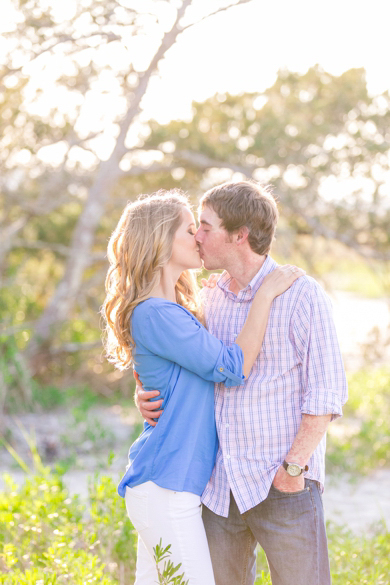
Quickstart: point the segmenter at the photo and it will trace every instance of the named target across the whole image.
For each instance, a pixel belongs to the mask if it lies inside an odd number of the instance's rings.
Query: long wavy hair
[[[106,296],[102,308],[102,314],[105,321],[105,331],[104,342],[107,358],[122,370],[129,368],[133,362],[133,352],[135,345],[131,329],[131,317],[135,307],[149,296],[152,290],[159,282],[162,269],[171,258],[174,236],[182,221],[183,208],[191,209],[188,200],[180,190],[161,191],[149,196],[140,196],[138,200],[126,206],[116,228],[108,243],[108,257],[110,264],[106,279]],[[175,286],[176,294],[176,302],[191,311],[198,319],[202,319],[198,287],[194,270],[186,270],[181,275]]]

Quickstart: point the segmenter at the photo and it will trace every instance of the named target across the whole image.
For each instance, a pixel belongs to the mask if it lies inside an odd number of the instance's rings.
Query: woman
[[[134,364],[145,390],[160,390],[164,411],[156,428],[145,423],[144,430],[129,450],[129,465],[118,487],[119,494],[125,498],[128,515],[139,534],[136,578],[135,585],[153,585],[158,579],[152,549],[162,540],[163,546],[171,545],[171,559],[175,565],[179,563],[190,585],[214,585],[213,573],[201,516],[200,497],[212,472],[218,445],[214,416],[214,382],[222,382],[230,388],[242,384],[260,351],[272,300],[287,289],[304,272],[296,268],[280,267],[266,277],[255,297],[245,325],[233,344],[228,347],[204,329],[195,277],[191,270],[201,268],[201,261],[195,239],[196,224],[186,198],[176,190],[143,198],[127,206],[109,243],[108,254],[111,265],[106,280],[107,295],[103,308],[107,324],[107,352],[109,359],[122,369]]]

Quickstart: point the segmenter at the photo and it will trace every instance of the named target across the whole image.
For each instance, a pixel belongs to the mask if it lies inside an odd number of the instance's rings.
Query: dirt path
[[[381,469],[368,476],[355,479],[353,483],[342,477],[337,478],[329,476],[324,494],[324,503],[326,518],[336,524],[346,526],[355,532],[364,532],[380,522],[384,522],[388,530],[390,530],[390,469]]]

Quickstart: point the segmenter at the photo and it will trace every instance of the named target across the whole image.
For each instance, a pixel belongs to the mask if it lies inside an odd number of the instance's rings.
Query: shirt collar
[[[269,255],[267,255],[263,264],[260,269],[245,288],[239,291],[238,295],[237,295],[228,289],[233,278],[225,270],[217,282],[217,284],[227,297],[236,302],[248,302],[252,300],[255,294],[260,287],[265,277],[276,268],[277,264]]]

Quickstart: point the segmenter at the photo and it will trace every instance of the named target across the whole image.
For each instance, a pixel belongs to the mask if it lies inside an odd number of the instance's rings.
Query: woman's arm
[[[236,386],[243,383],[244,376],[248,375],[261,347],[267,323],[270,306],[274,298],[287,290],[296,279],[304,273],[297,268],[286,266],[277,268],[265,278],[253,301],[245,324],[235,343],[227,345],[211,334],[185,309],[179,305],[165,299],[151,300],[144,304],[132,319],[133,334],[136,345],[140,343],[155,355],[173,362],[207,380],[215,382],[222,382],[228,387]]]
[[[286,291],[296,279],[306,273],[296,267],[284,266],[276,269],[265,278],[259,290],[256,294],[254,299],[245,324],[239,335],[236,339],[236,343],[242,350],[244,362],[243,367],[243,374],[248,375],[255,360],[260,351],[267,324],[270,307],[274,298]],[[162,413],[161,408],[162,400],[150,402],[150,398],[160,395],[159,391],[143,391],[142,385],[136,373],[135,372],[136,384],[136,388],[134,397],[136,405],[144,419],[153,426],[157,424],[153,419],[159,417]],[[195,352],[194,356],[196,360],[200,356]],[[192,369],[189,365],[183,364],[187,368]],[[165,345],[167,341],[165,337]]]
[[[261,349],[268,321],[269,311],[273,300],[288,289],[296,279],[305,274],[303,270],[293,266],[286,265],[277,268],[266,276],[262,284],[256,294],[253,301],[245,323],[240,333],[236,338],[235,343],[240,346],[243,352],[244,359],[243,374],[247,377]]]

